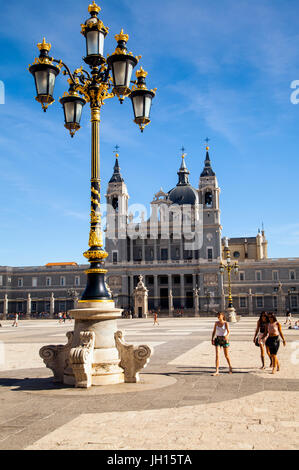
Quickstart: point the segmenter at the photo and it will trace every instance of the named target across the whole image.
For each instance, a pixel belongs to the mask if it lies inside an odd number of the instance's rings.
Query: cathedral
[[[142,213],[137,221],[129,209],[129,190],[122,176],[117,153],[113,173],[106,192],[107,210],[107,222],[105,230],[106,250],[109,254],[106,264],[108,270],[107,282],[117,305],[126,310],[134,309],[134,293],[141,275],[147,291],[149,310],[158,310],[165,315],[214,315],[217,311],[226,309],[228,302],[228,273],[220,273],[220,265],[226,260],[225,251],[229,247],[232,263],[238,262],[239,271],[231,277],[232,285],[233,305],[239,315],[258,315],[264,310],[273,311],[283,315],[287,309],[299,313],[299,258],[286,258],[274,259],[268,258],[268,245],[264,230],[259,231],[255,237],[231,238],[223,237],[221,218],[220,189],[207,146],[198,187],[192,187],[189,180],[190,173],[187,167],[185,153],[181,157],[177,185],[167,192],[161,190],[154,195],[149,219]],[[87,265],[63,262],[34,267],[16,267],[0,266],[0,318],[18,312],[28,316],[45,312],[51,316],[74,307],[74,296],[81,296],[85,287]]]
[[[133,214],[128,213],[129,191],[121,174],[117,154],[113,175],[109,182],[106,197],[109,210],[107,216],[106,249],[109,254],[107,266],[109,273],[109,286],[118,300],[118,304],[124,308],[132,307],[133,293],[141,274],[148,291],[149,310],[158,309],[162,312],[194,312],[196,295],[199,300],[199,311],[207,313],[224,309],[227,304],[227,279],[218,269],[224,257],[224,243],[220,214],[220,190],[216,176],[211,163],[209,148],[207,146],[203,168],[197,189],[190,184],[185,154],[181,158],[177,185],[167,192],[160,190],[151,203],[151,214],[148,220],[142,218],[137,224],[133,219]],[[228,242],[232,260],[239,264],[239,273],[232,277],[234,305],[239,314],[257,314],[264,309],[282,311],[288,308],[298,312],[298,295],[299,259],[284,259],[276,260],[268,259],[265,232],[261,230],[256,237],[231,238]],[[182,229],[184,216],[189,220],[191,230],[198,239],[196,243],[190,244]],[[162,224],[167,213],[167,224]]]

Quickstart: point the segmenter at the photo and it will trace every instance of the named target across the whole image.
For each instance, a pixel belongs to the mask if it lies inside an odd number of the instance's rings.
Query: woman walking
[[[225,317],[224,313],[218,313],[218,321],[215,323],[212,335],[212,343],[215,347],[216,353],[216,372],[212,375],[217,376],[219,375],[219,351],[222,346],[224,353],[226,359],[229,366],[229,373],[232,374],[232,368],[229,356],[229,335],[230,333],[228,324]]]
[[[265,369],[265,343],[267,338],[268,332],[268,327],[269,321],[267,313],[264,310],[261,314],[259,319],[257,323],[257,327],[255,333],[253,341],[254,342],[256,346],[260,348],[262,365],[261,370]],[[272,366],[272,362],[270,354],[269,353],[269,357],[271,361],[270,366],[271,367]]]
[[[154,312],[154,321],[153,326],[158,325],[159,327],[158,317],[158,313],[156,312]]]
[[[281,337],[284,346],[286,346],[286,342],[283,335],[280,323],[277,320],[276,316],[270,312],[268,315],[269,320],[268,327],[268,337],[266,341],[267,352],[271,356],[272,366],[272,374],[275,374],[275,372],[280,370],[280,365],[278,360],[277,355],[280,345],[280,341],[279,337]]]

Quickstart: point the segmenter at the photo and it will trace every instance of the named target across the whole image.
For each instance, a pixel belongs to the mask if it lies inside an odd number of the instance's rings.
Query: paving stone
[[[147,321],[119,321],[121,330],[127,326],[140,332],[140,336],[132,336],[132,340],[146,343],[148,338],[155,342],[166,341],[155,348],[155,354],[146,370],[146,374],[161,374],[175,379],[172,385],[156,390],[142,391],[142,383],[137,391],[120,394],[106,393],[99,395],[88,391],[75,394],[72,388],[65,389],[53,385],[50,371],[38,364],[39,358],[30,356],[31,343],[36,345],[32,350],[35,355],[40,345],[55,344],[55,335],[66,332],[71,328],[71,324],[62,327],[57,324],[37,321],[29,324],[30,328],[1,332],[1,339],[9,344],[9,370],[1,371],[0,386],[0,449],[20,449],[24,448],[45,449],[159,449],[257,449],[298,448],[298,404],[299,370],[290,360],[291,345],[280,349],[279,355],[282,371],[271,377],[270,370],[260,371],[259,352],[251,342],[257,319],[248,319],[232,326],[231,353],[235,374],[228,375],[225,360],[221,357],[221,376],[211,377],[215,365],[214,350],[210,342],[211,331],[207,331],[207,326],[212,329],[214,319],[186,319],[179,323],[174,319],[162,318],[160,322],[167,334],[162,341],[158,328],[149,335],[146,330],[153,326]],[[169,333],[177,328],[189,330],[188,335],[176,336]],[[298,341],[299,333],[290,335],[287,330],[283,330],[288,341]],[[20,349],[25,354],[29,351],[25,363],[20,364]],[[58,343],[62,343],[64,338],[56,337]],[[239,331],[243,334],[235,335]]]

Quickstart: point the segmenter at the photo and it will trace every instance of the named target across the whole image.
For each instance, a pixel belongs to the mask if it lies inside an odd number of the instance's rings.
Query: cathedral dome
[[[198,202],[198,198],[197,191],[190,185],[179,185],[181,186],[177,186],[170,191],[169,194],[168,198],[175,204],[182,205],[186,204],[193,205]]]
[[[182,163],[180,168],[178,172],[179,180],[177,186],[171,190],[168,194],[168,198],[172,203],[180,205],[188,204],[189,205],[193,205],[198,202],[198,195],[196,189],[192,187],[189,181],[189,176],[190,172],[188,170],[186,166],[185,159],[185,153],[182,156]]]

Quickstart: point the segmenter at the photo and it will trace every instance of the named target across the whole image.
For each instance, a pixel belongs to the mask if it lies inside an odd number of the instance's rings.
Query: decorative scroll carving
[[[93,355],[95,340],[95,333],[90,331],[84,331],[80,333],[80,343],[78,347],[71,349],[69,359],[70,357],[70,364],[73,370],[75,378],[75,386],[78,388],[87,388],[91,387],[92,383],[92,365]]]
[[[140,381],[139,372],[141,369],[146,367],[149,362],[150,358],[153,353],[153,349],[146,345],[134,346],[133,344],[129,344],[124,341],[123,335],[123,331],[118,331],[114,334],[117,349],[119,353],[120,361],[119,365],[124,371],[125,383],[136,383]]]
[[[39,355],[43,360],[47,368],[51,369],[54,375],[54,382],[63,383],[64,370],[68,364],[68,358],[74,334],[74,332],[67,332],[66,334],[68,341],[66,345],[51,345],[45,346],[39,350]]]

